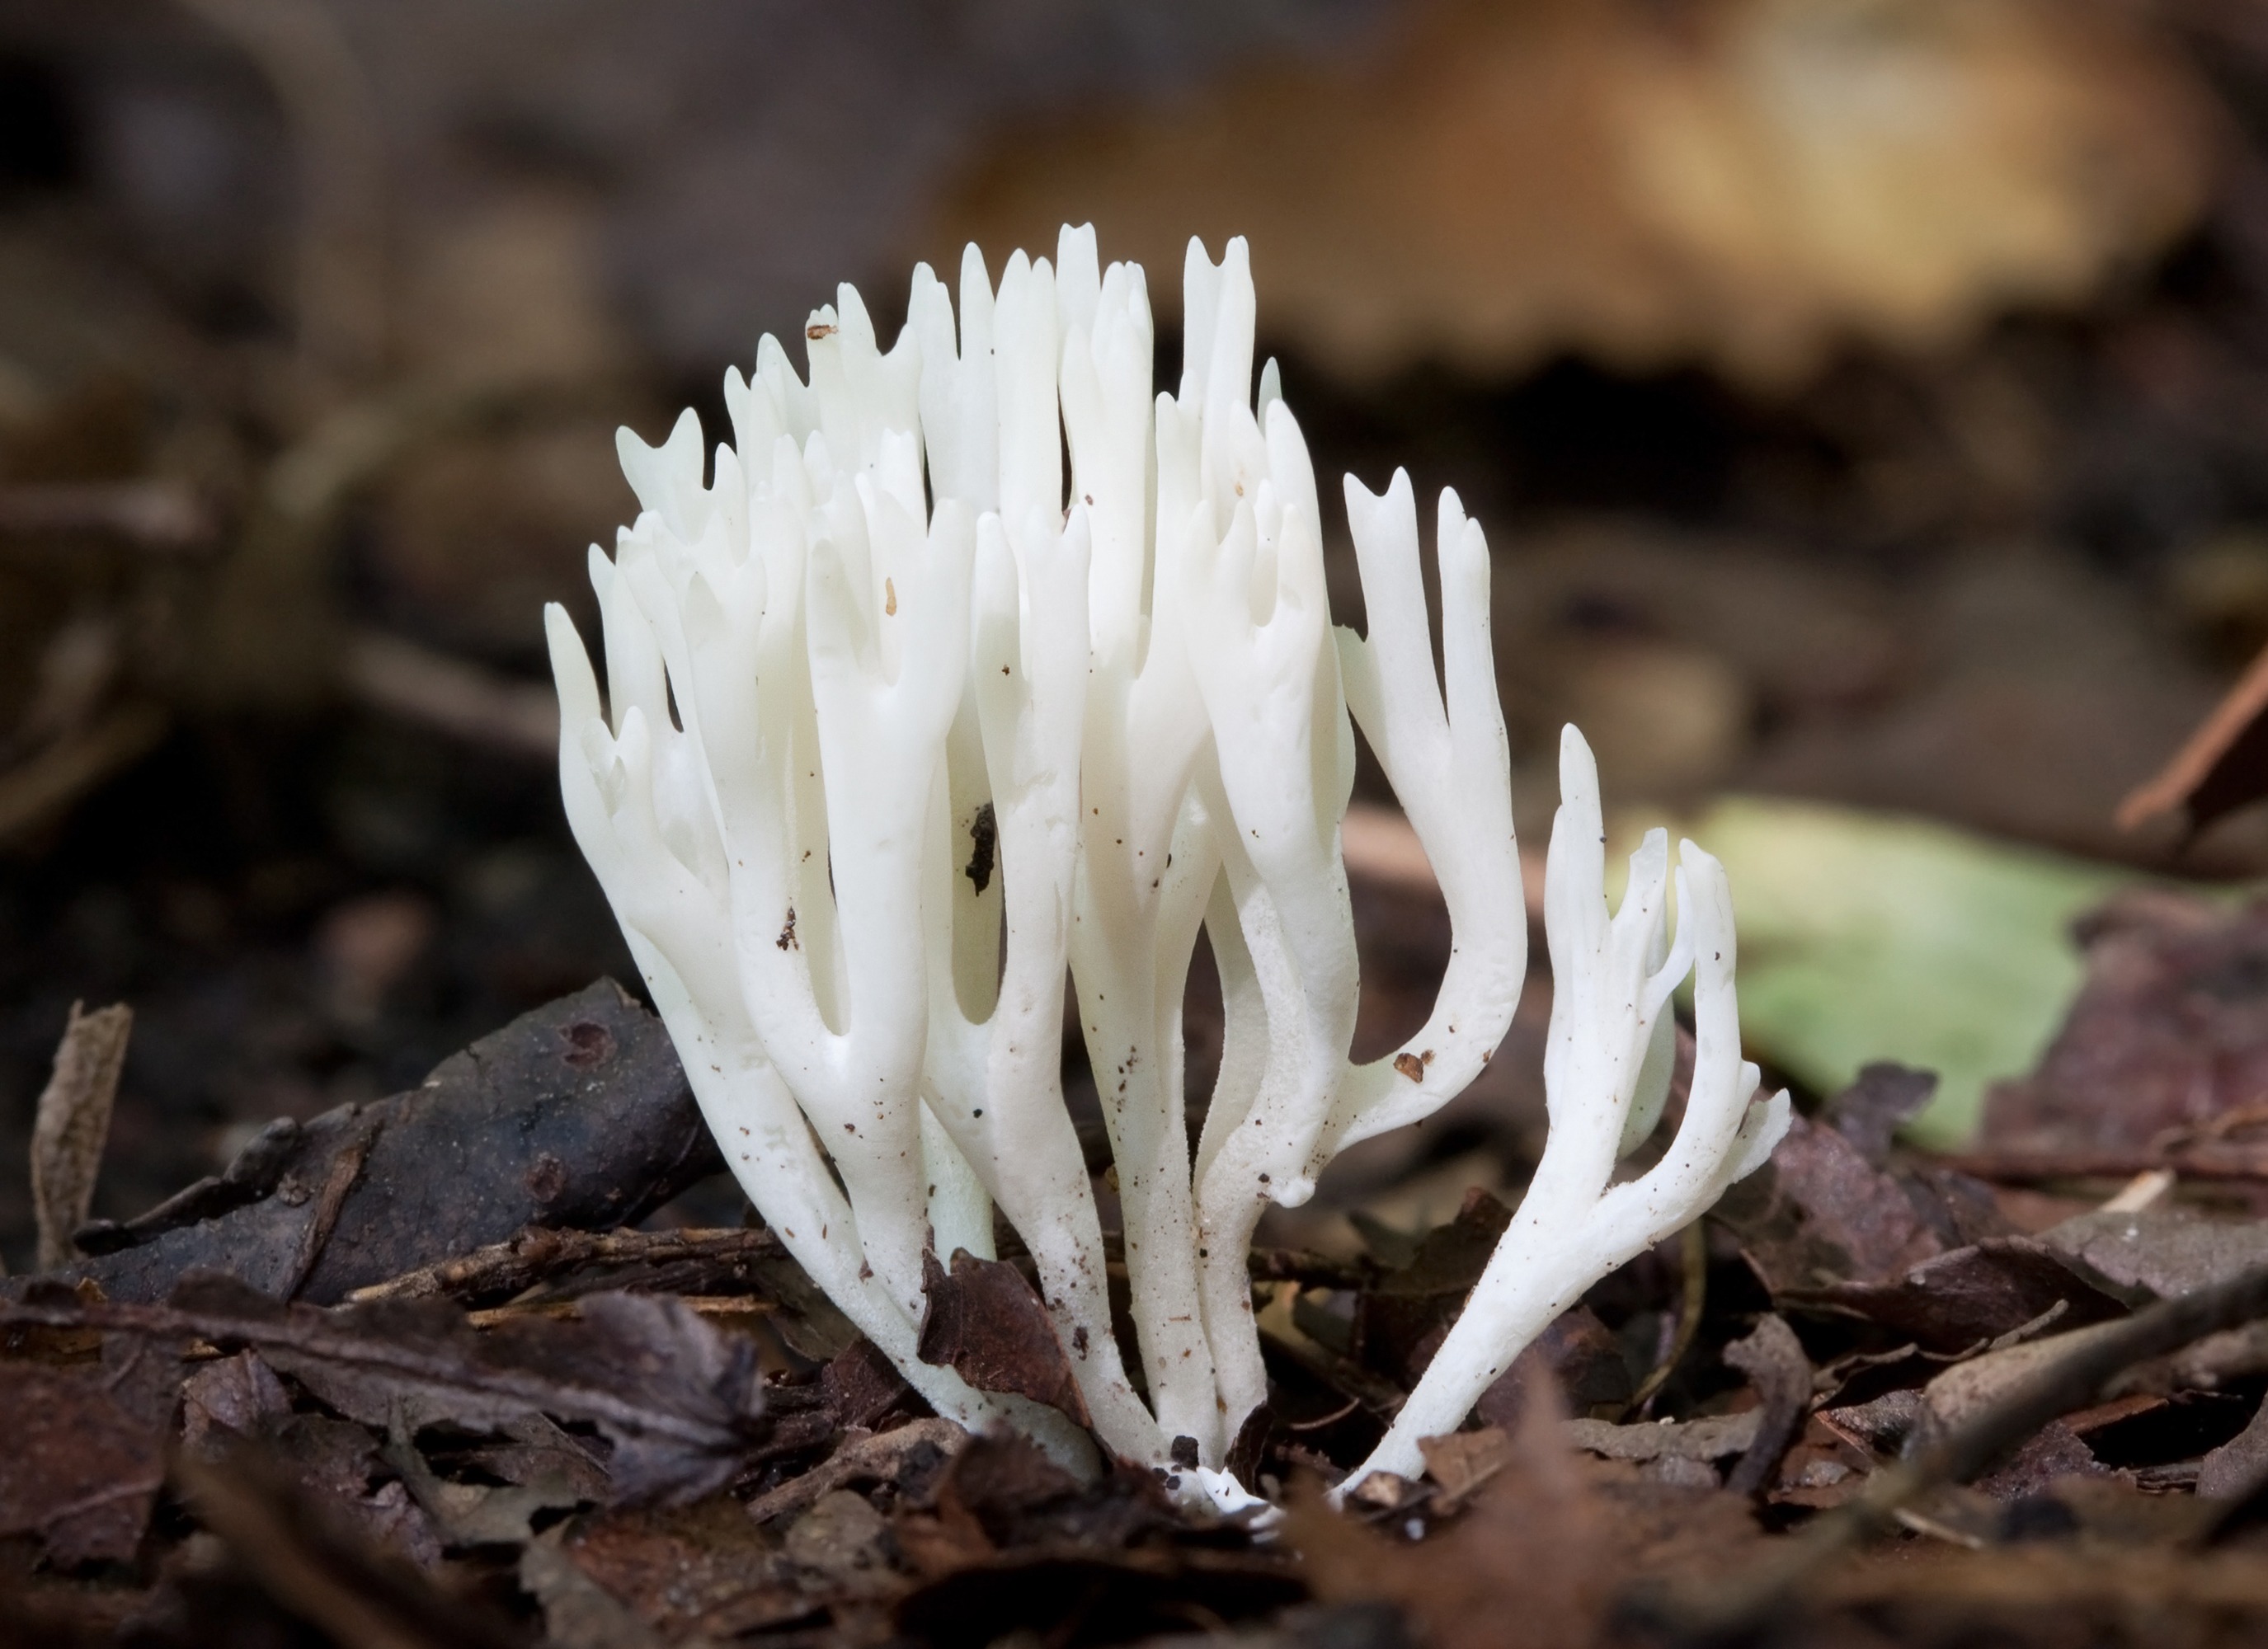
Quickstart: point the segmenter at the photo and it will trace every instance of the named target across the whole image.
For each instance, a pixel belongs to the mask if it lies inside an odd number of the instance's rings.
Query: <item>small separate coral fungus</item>
[[[850,287],[807,325],[808,382],[767,336],[752,380],[725,378],[735,441],[709,455],[689,411],[659,449],[620,438],[642,514],[590,567],[604,618],[607,702],[570,620],[549,609],[566,806],[727,1157],[751,1199],[818,1284],[942,1414],[971,1426],[1006,1418],[1073,1463],[1091,1445],[1057,1410],[972,1388],[916,1356],[925,1252],[990,1254],[995,1206],[1022,1237],[1101,1443],[1227,1502],[1226,1449],[1266,1390],[1246,1259],[1263,1209],[1300,1204],[1340,1149],[1429,1115],[1469,1083],[1505,1035],[1527,968],[1526,919],[1488,625],[1489,555],[1481,531],[1445,491],[1435,534],[1444,614],[1437,674],[1411,484],[1344,490],[1370,623],[1365,637],[1329,623],[1319,496],[1305,443],[1269,369],[1253,394],[1254,293],[1241,239],[1217,266],[1193,242],[1184,269],[1185,361],[1178,389],[1152,394],[1152,325],[1141,269],[1099,265],[1091,230],[1064,230],[1055,264],[1013,255],[995,291],[976,247],[963,258],[958,315],[927,267],[916,270],[908,328],[887,353]],[[1668,848],[1659,831],[1637,853],[1620,911],[1608,916],[1594,766],[1571,727],[1550,865],[1547,925],[1557,981],[1547,1066],[1552,1136],[1535,1185],[1462,1316],[1366,1470],[1411,1470],[1420,1436],[1450,1430],[1521,1346],[1597,1277],[1693,1218],[1771,1151],[1787,1117],[1739,1057],[1730,898],[1716,861],[1684,845],[1675,942],[1668,939]],[[1339,840],[1360,726],[1431,859],[1454,923],[1454,948],[1431,1019],[1398,1050],[1351,1063],[1359,968]],[[1070,971],[1116,1165],[1141,1387],[1115,1343],[1099,1211],[1060,1085],[1064,971]],[[1222,976],[1226,1026],[1220,1074],[1193,1155],[1183,1123],[1182,1001],[1201,929]],[[1669,1074],[1670,991],[1694,974],[1698,1055],[1682,1125],[1656,1168],[1610,1187],[1615,1162],[1658,1122]]]

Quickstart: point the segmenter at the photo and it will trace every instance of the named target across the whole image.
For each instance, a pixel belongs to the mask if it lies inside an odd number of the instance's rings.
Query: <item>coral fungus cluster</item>
[[[603,617],[607,696],[563,611],[549,611],[566,806],[734,1174],[814,1280],[941,1413],[974,1427],[1005,1418],[1070,1461],[1092,1447],[1070,1418],[919,1361],[925,1254],[991,1253],[994,1208],[1020,1236],[1102,1446],[1227,1500],[1226,1450],[1267,1390],[1246,1259],[1263,1209],[1302,1202],[1337,1151],[1431,1114],[1469,1082],[1505,1036],[1527,969],[1527,924],[1488,623],[1489,551],[1452,493],[1438,508],[1441,666],[1437,674],[1411,485],[1344,489],[1368,634],[1329,624],[1321,504],[1305,441],[1269,369],[1254,389],[1254,294],[1241,240],[1216,265],[1193,242],[1184,270],[1184,365],[1178,387],[1153,394],[1152,320],[1140,268],[1099,264],[1092,230],[1064,230],[1054,261],[1011,257],[996,290],[971,247],[955,306],[926,267],[916,270],[908,326],[887,352],[850,287],[807,325],[808,382],[767,336],[752,379],[725,379],[734,440],[709,453],[690,412],[659,449],[621,439],[641,515],[590,568]],[[1536,1179],[1485,1277],[1366,1470],[1412,1470],[1418,1438],[1451,1429],[1520,1348],[1601,1275],[1695,1217],[1776,1144],[1787,1114],[1739,1056],[1730,897],[1715,860],[1650,835],[1610,917],[1594,765],[1571,727],[1547,878],[1546,924],[1556,980],[1546,1074],[1552,1131]],[[1437,873],[1454,944],[1432,1017],[1402,1047],[1366,1064],[1350,1061],[1359,974],[1339,838],[1361,729]],[[1114,1336],[1101,1217],[1060,1079],[1066,970],[1108,1123],[1138,1346],[1123,1357]],[[1184,1123],[1182,999],[1200,932],[1222,978],[1226,1047],[1195,1148]],[[1671,991],[1692,975],[1697,1054],[1680,1125],[1654,1167],[1615,1185],[1616,1162],[1654,1130],[1670,1080]]]

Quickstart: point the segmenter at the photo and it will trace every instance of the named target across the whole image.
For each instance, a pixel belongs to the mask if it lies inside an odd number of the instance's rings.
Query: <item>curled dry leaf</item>
[[[1747,1375],[1761,1400],[1756,1438],[1727,1479],[1726,1487],[1742,1494],[1759,1492],[1771,1484],[1781,1458],[1793,1440],[1809,1409],[1813,1388],[1813,1370],[1802,1347],[1786,1320],[1767,1314],[1749,1336],[1726,1347],[1724,1362]]]
[[[85,1014],[74,1001],[54,1063],[53,1073],[38,1102],[31,1146],[31,1174],[38,1234],[38,1259],[43,1268],[64,1264],[78,1254],[71,1235],[87,1220],[131,1029],[132,1010],[122,1003]]]

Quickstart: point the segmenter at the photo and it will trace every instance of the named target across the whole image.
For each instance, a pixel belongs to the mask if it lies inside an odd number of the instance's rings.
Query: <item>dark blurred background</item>
[[[1497,636],[1528,840],[1549,817],[1553,730],[1580,721],[1619,800],[1684,810],[1735,791],[1914,813],[2090,858],[2229,879],[2268,872],[2268,827],[2239,815],[2189,847],[2110,819],[2268,637],[2268,7],[2239,0],[1034,0],[791,4],[730,0],[0,0],[0,1138],[22,1139],[69,1003],[130,1000],[137,1025],[97,1213],[129,1214],[225,1159],[259,1123],[392,1091],[512,1014],[629,961],[557,814],[539,606],[583,600],[582,561],[635,507],[612,458],[616,423],[655,439],[688,402],[721,430],[720,373],[852,280],[893,323],[914,258],[1052,248],[1058,222],[1095,221],[1104,256],[1145,262],[1169,364],[1183,243],[1249,235],[1263,333],[1325,473],[1458,486],[1498,549]],[[31,1221],[17,1152],[0,1152],[0,1254],[21,1264]]]

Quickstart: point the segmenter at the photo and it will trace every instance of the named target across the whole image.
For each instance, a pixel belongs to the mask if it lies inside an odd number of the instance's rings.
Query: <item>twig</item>
[[[1707,1251],[1704,1222],[1697,1219],[1687,1226],[1681,1236],[1680,1252],[1683,1272],[1683,1293],[1680,1321],[1675,1338],[1667,1355],[1648,1374],[1627,1404],[1624,1413],[1643,1415],[1695,1341],[1705,1309]]]
[[[824,1462],[755,1498],[746,1507],[749,1519],[759,1525],[813,1504],[828,1492],[861,1477],[893,1481],[902,1476],[915,1450],[927,1447],[946,1455],[956,1454],[968,1440],[968,1434],[952,1420],[924,1417],[882,1433],[847,1443]]]
[[[1249,1275],[1255,1282],[1295,1281],[1306,1287],[1358,1289],[1373,1285],[1379,1275],[1379,1267],[1367,1258],[1341,1259],[1306,1249],[1254,1248],[1248,1256]]]
[[[580,1320],[584,1301],[576,1298],[512,1302],[503,1306],[467,1312],[465,1320],[476,1329],[488,1329],[504,1322],[537,1318],[551,1321]],[[758,1318],[774,1314],[778,1308],[774,1302],[741,1296],[678,1295],[678,1303],[698,1316],[740,1319]]]
[[[510,677],[394,637],[365,629],[350,637],[342,662],[346,684],[351,695],[370,706],[501,753],[550,762],[557,755],[559,718],[556,698],[549,684]]]
[[[371,1148],[384,1128],[384,1113],[372,1111],[364,1116],[356,1134],[335,1157],[318,1196],[314,1216],[305,1229],[291,1274],[278,1293],[286,1300],[296,1299],[321,1256],[335,1230],[348,1195],[362,1175]]]
[[[620,1265],[703,1262],[720,1265],[784,1256],[785,1250],[769,1229],[732,1229],[652,1232],[625,1230],[605,1233],[533,1228],[504,1241],[352,1292],[348,1304],[378,1299],[444,1297],[457,1299],[519,1293],[538,1284],[593,1264]]]
[[[174,553],[209,547],[217,536],[217,526],[210,512],[194,490],[178,482],[148,479],[86,483],[17,484],[0,487],[0,537],[70,534],[116,537],[144,549]]]
[[[2110,1380],[2131,1367],[2268,1314],[2268,1267],[2262,1267],[2155,1305],[2124,1321],[2097,1331],[1914,1457],[1877,1472],[1861,1494],[1792,1538],[1785,1550],[1712,1594],[1660,1600],[1662,1620],[1685,1633],[1720,1641],[1754,1631],[1826,1564],[1867,1537],[1891,1528],[1899,1512],[1934,1488],[1971,1477],[2053,1420],[2095,1400]]]

